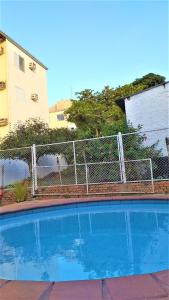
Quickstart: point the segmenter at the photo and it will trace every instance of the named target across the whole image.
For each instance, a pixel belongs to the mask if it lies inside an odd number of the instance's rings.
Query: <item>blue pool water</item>
[[[111,277],[125,276],[135,274],[143,274],[162,270],[169,269],[169,202],[165,201],[155,201],[154,201],[107,202],[86,203],[82,204],[47,208],[0,216],[0,278],[25,280],[58,281],[106,278]]]

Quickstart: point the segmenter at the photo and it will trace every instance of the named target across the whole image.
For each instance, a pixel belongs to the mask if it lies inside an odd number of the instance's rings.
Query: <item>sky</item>
[[[53,104],[61,99],[70,98],[75,98],[75,92],[79,92],[87,88],[100,91],[107,85],[114,87],[128,83],[150,72],[157,73],[162,75],[169,79],[168,72],[168,1],[159,0],[137,0],[129,1],[125,0],[109,1],[82,1],[78,0],[74,1],[31,1],[8,1],[0,0],[0,29],[29,51],[49,68],[48,73],[48,87],[49,105]]]

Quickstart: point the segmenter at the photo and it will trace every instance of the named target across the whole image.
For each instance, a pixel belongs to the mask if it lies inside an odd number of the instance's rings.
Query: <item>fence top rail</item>
[[[41,147],[52,146],[56,145],[69,144],[73,144],[74,141],[66,141],[64,142],[51,143],[47,144],[40,144],[36,145],[35,143],[36,148]]]
[[[105,136],[92,138],[84,139],[75,140],[69,141],[61,142],[46,144],[39,144],[35,146],[38,147],[43,147],[47,146],[58,145],[72,143],[72,144],[78,142],[84,142],[88,141],[99,140],[109,138],[117,137],[118,136],[117,134],[115,135]]]
[[[90,165],[95,164],[106,164],[113,163],[111,164],[116,163],[120,163],[120,160],[116,160],[118,161],[107,161],[93,162],[87,162],[86,165],[89,165],[92,164]],[[151,158],[145,158],[147,159],[142,159],[128,160],[124,160],[124,163],[132,162],[143,161],[151,161]]]
[[[74,144],[80,142],[84,142],[98,140],[103,140],[107,138],[112,138],[116,137],[117,139],[118,134],[114,134],[116,135],[112,135],[99,137],[84,139],[74,140],[70,141],[60,142],[45,144],[40,144],[36,145],[35,144],[36,148],[41,147],[52,146],[57,145],[70,144]],[[137,134],[142,134],[154,132],[163,131],[168,130],[169,132],[169,127],[165,127],[167,128],[152,129],[154,130],[140,131],[138,129],[138,131],[126,133],[122,133],[122,136],[125,136]],[[4,149],[0,149],[0,152],[11,151],[18,150],[29,149],[34,145],[30,145],[30,146],[23,147],[19,147]]]
[[[103,139],[117,137],[118,135],[119,134],[116,134],[112,135],[106,136],[91,138],[85,139],[81,139],[69,141],[53,143],[45,144],[39,144],[35,146],[37,147],[42,147],[56,145],[75,143],[79,142],[83,142],[97,140],[101,140]],[[138,134],[142,134],[152,132],[160,131],[169,130],[169,127],[165,127],[167,128],[152,129],[154,130],[140,131],[138,129],[138,131],[126,133],[122,133],[122,136]]]
[[[118,160],[116,161],[110,161],[100,162],[102,161],[98,162],[92,162],[82,163],[78,164],[80,163],[72,164],[60,164],[44,165],[36,165],[37,168],[53,168],[57,166],[58,167],[68,167],[81,166],[90,165],[94,165],[109,164],[120,163],[120,161]],[[124,160],[124,163],[146,161],[151,161],[151,158],[148,158],[146,159],[129,160]]]
[[[14,148],[0,149],[0,152],[15,151],[26,149],[31,149],[31,146],[26,146],[28,147],[22,147],[16,148],[18,147]]]

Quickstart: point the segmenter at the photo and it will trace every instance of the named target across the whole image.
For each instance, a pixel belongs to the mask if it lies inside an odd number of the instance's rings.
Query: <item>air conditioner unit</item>
[[[29,69],[33,71],[37,70],[36,69],[36,64],[34,62],[30,62],[32,63],[29,63]]]
[[[38,94],[35,93],[31,95],[31,100],[36,101],[34,102],[38,101]]]
[[[4,53],[4,48],[2,47],[0,47],[0,55],[3,55]]]
[[[6,118],[0,118],[0,128],[2,126],[6,126],[8,123],[8,119]]]
[[[0,90],[4,90],[6,87],[6,83],[4,81],[0,81]]]

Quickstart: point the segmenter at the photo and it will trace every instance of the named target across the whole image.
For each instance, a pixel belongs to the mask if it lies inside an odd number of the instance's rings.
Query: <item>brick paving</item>
[[[169,300],[169,270],[145,275],[132,276],[99,280],[93,280],[61,282],[46,282],[24,281],[14,281],[0,280],[0,300],[154,300]],[[125,198],[121,197],[97,197],[89,199],[87,198],[67,199],[41,200],[29,201],[22,203],[7,205],[0,208],[0,214],[25,210],[56,205],[84,202],[88,201],[111,200],[127,200],[136,199],[136,196],[125,196]],[[167,195],[151,195],[147,196],[137,196],[137,200],[144,199],[166,199]]]
[[[3,300],[148,300],[152,299],[165,300],[169,299],[169,270],[146,275],[131,276],[100,280],[95,280],[60,282],[42,282],[20,281],[6,281],[0,280],[0,299]]]

